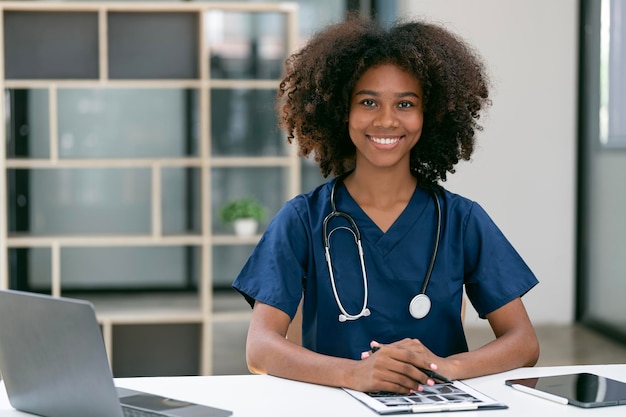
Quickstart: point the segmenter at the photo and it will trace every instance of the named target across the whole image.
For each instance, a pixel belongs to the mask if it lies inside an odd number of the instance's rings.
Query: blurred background
[[[524,299],[543,346],[540,364],[620,362],[626,361],[626,221],[622,218],[626,208],[626,44],[626,6],[622,0],[512,0],[505,2],[494,0],[300,0],[288,2],[276,1],[119,2],[63,1],[1,2],[0,85],[5,93],[0,109],[5,116],[0,155],[0,287],[90,299],[95,303],[115,376],[222,374],[246,373],[244,350],[250,307],[229,287],[272,216],[287,199],[324,181],[315,163],[298,157],[276,126],[274,96],[285,58],[325,25],[344,19],[348,11],[357,11],[388,23],[396,19],[421,18],[441,23],[467,40],[485,60],[492,85],[493,104],[483,119],[473,161],[461,163],[444,186],[482,204],[541,281]],[[255,234],[241,237],[219,215],[226,202],[251,196],[266,211]],[[465,321],[470,344],[475,347],[492,337],[489,327],[470,307]]]

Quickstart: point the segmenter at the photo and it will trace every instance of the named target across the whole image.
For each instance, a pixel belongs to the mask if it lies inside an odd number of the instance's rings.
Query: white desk
[[[286,380],[269,376],[244,375],[238,376],[180,377],[130,378],[116,379],[116,385],[231,410],[234,412],[233,417],[334,417],[373,417],[378,415],[341,390]],[[626,382],[626,364],[616,365],[572,366],[562,367],[524,368],[500,374],[466,380],[465,382],[476,389],[508,405],[510,409],[427,414],[433,416],[478,417],[517,417],[526,416],[537,417],[584,416],[589,417],[626,416],[626,406],[585,409],[556,403],[514,390],[504,384],[505,379],[579,372],[590,372]],[[29,415],[13,410],[8,401],[3,384],[0,388],[0,417]]]

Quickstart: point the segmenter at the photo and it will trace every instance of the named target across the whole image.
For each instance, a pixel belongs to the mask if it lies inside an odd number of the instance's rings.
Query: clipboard
[[[463,411],[487,409],[507,409],[506,405],[489,397],[458,380],[454,380],[449,383],[424,386],[424,390],[410,394],[400,394],[385,392],[367,393],[344,388],[345,391],[380,415],[455,411]]]

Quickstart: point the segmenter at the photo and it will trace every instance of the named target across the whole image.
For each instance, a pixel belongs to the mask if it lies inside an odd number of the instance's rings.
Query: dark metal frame
[[[590,159],[595,152],[602,151],[614,152],[615,149],[602,148],[599,143],[599,122],[600,92],[599,78],[600,70],[600,12],[601,2],[596,0],[580,0],[579,62],[578,123],[578,133],[577,224],[576,237],[577,241],[576,250],[576,299],[575,320],[615,340],[626,343],[626,334],[623,330],[597,319],[593,317],[587,298],[593,278],[589,274],[588,258],[590,253],[589,246],[589,215],[588,195],[592,185],[589,175]]]

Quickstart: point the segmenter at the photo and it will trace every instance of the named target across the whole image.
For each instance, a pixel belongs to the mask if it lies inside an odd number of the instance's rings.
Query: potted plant
[[[231,200],[227,202],[221,207],[220,216],[223,222],[227,224],[233,224],[235,233],[240,236],[250,236],[255,234],[258,228],[258,223],[264,219],[266,211],[262,205],[252,197],[247,197],[239,199]]]

